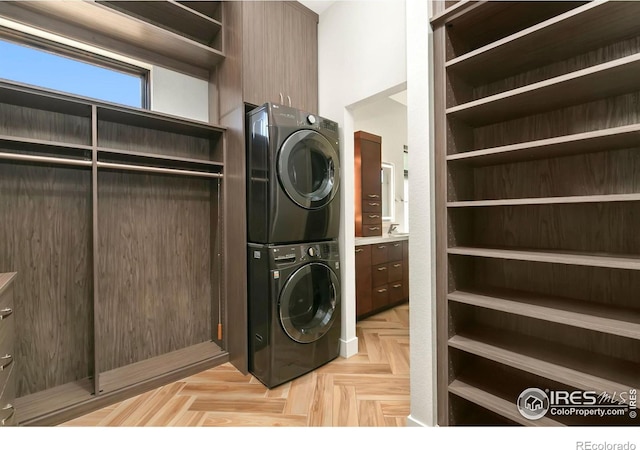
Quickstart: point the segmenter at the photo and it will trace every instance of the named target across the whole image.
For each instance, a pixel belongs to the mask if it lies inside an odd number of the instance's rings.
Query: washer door
[[[328,332],[336,318],[336,313],[340,307],[340,293],[337,276],[327,265],[320,263],[309,263],[296,270],[286,282],[281,292],[279,302],[279,311],[280,319],[283,329],[291,339],[300,343],[310,343],[319,339]]]
[[[313,130],[300,130],[295,132],[287,138],[280,148],[277,164],[278,176],[282,187],[291,200],[305,209],[316,209],[321,208],[331,202],[338,190],[339,184],[339,156],[329,141],[321,134]]]

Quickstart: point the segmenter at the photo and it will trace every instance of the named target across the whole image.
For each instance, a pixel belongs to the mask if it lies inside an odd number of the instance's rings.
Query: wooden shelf
[[[573,56],[578,48],[583,52],[615,40],[623,39],[639,31],[637,16],[640,11],[640,5],[635,2],[614,2],[591,2],[482,47],[447,62],[445,66],[449,72],[470,81],[475,86],[481,85],[560,60]]]
[[[637,81],[640,77],[640,54],[633,55],[539,82],[446,109],[447,117],[460,120],[472,126],[479,126],[543,112],[613,96],[633,91],[639,88]]]
[[[640,256],[628,256],[597,253],[573,252],[566,252],[547,250],[543,251],[535,250],[519,250],[496,248],[452,247],[447,250],[448,255],[458,255],[513,260],[548,263],[574,265],[594,267],[635,270],[640,270]]]
[[[55,151],[59,151],[68,156],[72,155],[67,155],[69,151],[75,151],[84,153],[93,151],[91,145],[71,144],[61,142],[38,139],[10,136],[4,135],[0,135],[0,148],[7,146],[13,149],[37,151],[46,151],[47,153],[51,153]]]
[[[98,147],[98,161],[103,160],[111,162],[116,162],[153,165],[158,167],[177,168],[191,168],[204,169],[210,172],[220,172],[223,167],[223,163],[214,161],[210,161],[191,158],[177,157],[148,153],[113,149]]]
[[[490,288],[483,288],[474,290],[456,291],[448,294],[448,299],[451,301],[541,320],[587,329],[634,339],[640,339],[640,311],[591,302],[519,291]]]
[[[27,85],[18,83],[0,81],[0,103],[4,103],[42,110],[82,117],[90,118],[92,113],[90,105],[78,99],[74,99],[69,96]]]
[[[493,330],[487,328],[480,330],[472,330],[459,333],[449,339],[449,346],[490,360],[580,389],[600,392],[621,392],[636,388],[638,380],[637,365],[632,362],[604,356],[555,342],[547,341],[502,330]]]
[[[533,421],[525,419],[517,410],[516,403],[512,400],[506,400],[498,396],[489,393],[482,389],[478,388],[459,380],[454,380],[448,387],[449,392],[467,400],[493,412],[505,418],[526,426],[564,426],[561,423],[546,417]]]
[[[218,21],[191,8],[180,3],[171,0],[167,1],[96,1],[98,3],[159,26],[180,33],[205,45],[210,46],[222,28],[222,24]]]
[[[199,0],[193,1],[188,1],[178,0],[177,3],[200,13],[204,15],[220,22],[222,21],[221,2],[219,1],[203,1]]]
[[[558,157],[636,147],[640,146],[640,124],[623,126],[593,131],[503,146],[447,155],[446,160],[453,163],[461,163],[477,166],[500,164],[547,158]]]
[[[49,411],[64,409],[86,401],[93,397],[93,378],[86,378],[75,382],[69,383],[22,397],[17,398],[15,402],[17,418],[19,424],[25,424],[37,419],[44,414]]]
[[[448,202],[446,207],[453,208],[482,207],[508,206],[531,205],[566,204],[595,203],[618,202],[633,202],[640,201],[640,193],[634,193],[632,194],[621,194],[599,195],[555,197],[523,198],[488,200],[466,201]]]
[[[132,386],[152,378],[170,375],[172,372],[184,370],[190,366],[207,361],[212,361],[223,358],[228,358],[228,354],[221,350],[214,342],[205,342],[159,356],[118,368],[100,374],[100,391],[106,393]]]

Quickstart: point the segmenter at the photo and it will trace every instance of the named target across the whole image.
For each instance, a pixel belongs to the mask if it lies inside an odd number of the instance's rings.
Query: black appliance
[[[268,103],[249,112],[247,116],[247,211],[248,243],[287,243],[319,241],[337,238],[339,233],[340,202],[339,197],[340,172],[339,155],[339,134],[337,122],[286,106]]]
[[[248,244],[249,358],[249,371],[268,388],[282,384],[317,368],[337,357],[339,353],[341,329],[341,303],[338,241],[334,240],[313,243],[280,245]]]

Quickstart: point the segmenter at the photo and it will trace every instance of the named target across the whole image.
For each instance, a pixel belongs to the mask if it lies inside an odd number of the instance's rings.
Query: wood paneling
[[[15,281],[15,296],[17,395],[21,396],[90,376],[93,372],[93,311],[92,288],[91,172],[82,170],[0,163],[0,242],[0,272],[16,271],[21,274]]]
[[[212,336],[211,323],[212,268],[210,251],[211,205],[211,191],[209,182],[168,176],[106,172],[98,174],[98,188],[100,238],[99,257],[101,307],[98,311],[101,363],[100,371],[109,370],[209,340]]]

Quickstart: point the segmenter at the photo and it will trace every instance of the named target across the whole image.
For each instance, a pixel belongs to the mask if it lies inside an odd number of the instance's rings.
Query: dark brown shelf
[[[116,162],[121,162],[127,164],[142,164],[150,165],[150,163],[159,167],[174,168],[178,169],[182,168],[187,169],[203,169],[210,172],[220,172],[224,164],[220,162],[203,160],[191,158],[175,157],[163,155],[132,151],[113,149],[101,147],[97,148],[99,161]]]
[[[507,163],[554,157],[558,157],[636,147],[640,145],[640,124],[623,126],[533,141],[448,155],[446,158],[448,162],[480,166]]]
[[[449,72],[461,77],[476,86],[564,59],[574,55],[577,48],[582,52],[605,44],[612,41],[623,39],[638,32],[639,28],[637,17],[640,12],[640,5],[636,2],[618,2],[614,1],[605,3],[591,2],[465,54],[449,61],[445,65]]]
[[[168,376],[173,372],[184,370],[193,365],[208,361],[212,362],[218,359],[228,358],[228,354],[221,350],[214,342],[204,342],[183,349],[174,351],[169,353],[105,372],[100,374],[100,391],[106,393],[119,390],[142,382],[155,377]]]
[[[636,387],[638,381],[637,364],[632,362],[597,354],[558,343],[521,335],[503,330],[477,329],[458,333],[449,339],[449,347],[454,348],[521,370],[579,389],[601,392],[624,392]]]
[[[640,77],[640,53],[539,82],[446,109],[447,117],[458,119],[472,126],[479,126],[566,107],[638,90],[639,86],[637,81]]]
[[[175,133],[207,138],[218,137],[222,136],[225,128],[208,124],[204,122],[195,121],[171,115],[155,112],[124,107],[112,106],[98,106],[97,115],[99,121],[105,121]]]
[[[507,313],[566,325],[640,340],[640,312],[636,310],[559,297],[512,290],[489,288],[451,292],[447,297],[451,301]]]
[[[464,201],[448,202],[446,207],[453,208],[484,207],[507,206],[532,205],[563,204],[594,203],[619,202],[633,202],[640,201],[640,193],[634,193],[632,194],[621,194],[599,195],[555,197],[525,198],[486,200]]]
[[[496,248],[452,247],[447,250],[449,255],[459,255],[524,261],[597,267],[620,269],[640,270],[640,256],[628,256],[622,255],[601,253],[567,252],[547,250],[543,251],[539,250],[508,249]]]
[[[18,83],[0,81],[0,103],[4,103],[53,112],[82,117],[91,118],[91,105],[79,99],[74,99],[68,96],[36,87]]]
[[[91,145],[71,144],[61,142],[38,139],[10,136],[4,135],[0,135],[0,148],[9,147],[12,149],[25,150],[54,152],[59,151],[63,154],[74,151],[84,153],[92,151]]]
[[[222,24],[218,21],[191,8],[175,1],[98,1],[97,3],[104,5],[166,29],[180,33],[186,37],[191,38],[205,45],[210,46],[222,28]]]
[[[491,393],[460,380],[454,380],[448,387],[449,392],[467,400],[517,423],[526,426],[565,426],[562,424],[552,419],[545,417],[534,421],[528,420],[519,413],[517,409],[516,404],[513,400],[507,400]]]
[[[222,21],[221,2],[219,1],[186,1],[178,0],[177,3],[200,13],[206,16],[216,20],[220,22]]]

